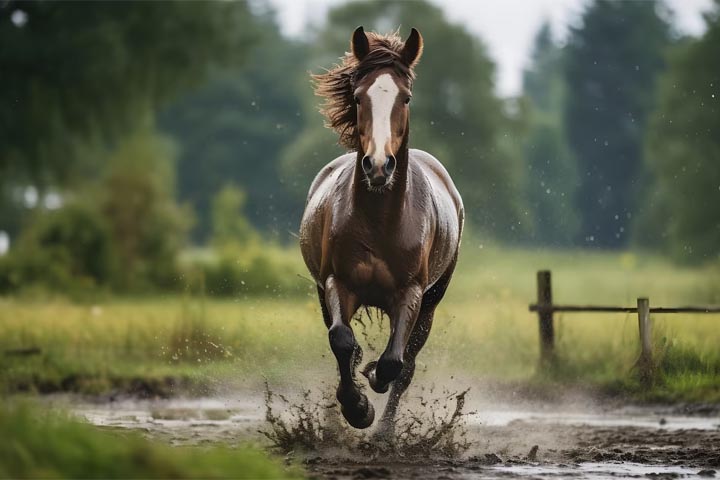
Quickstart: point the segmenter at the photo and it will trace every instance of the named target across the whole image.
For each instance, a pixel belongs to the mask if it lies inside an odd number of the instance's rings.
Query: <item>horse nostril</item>
[[[386,176],[390,176],[393,172],[395,168],[396,164],[396,160],[394,156],[390,155],[391,156],[387,156],[387,158],[383,168]]]
[[[363,170],[366,175],[368,175],[371,173],[373,166],[372,162],[369,156],[365,156],[364,158],[363,156],[362,162],[361,162]]]

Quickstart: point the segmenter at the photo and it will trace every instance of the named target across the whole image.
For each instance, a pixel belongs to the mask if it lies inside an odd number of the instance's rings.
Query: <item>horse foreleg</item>
[[[349,291],[332,276],[326,280],[324,295],[320,295],[321,304],[325,321],[329,328],[329,343],[337,361],[340,377],[340,382],[335,396],[341,405],[341,412],[350,425],[360,429],[369,427],[373,423],[374,417],[374,409],[355,381],[355,369],[361,358],[362,352],[356,340],[350,324],[352,317],[359,306],[357,302],[357,297]]]
[[[398,299],[397,306],[390,314],[391,322],[391,332],[387,347],[376,363],[374,362],[367,365],[363,373],[367,376],[371,386],[377,393],[386,393],[390,383],[397,379],[403,370],[405,351],[418,316],[421,304],[422,292],[419,286],[414,285],[404,290]]]
[[[376,436],[387,439],[394,435],[394,423],[400,399],[402,395],[410,385],[415,371],[415,358],[427,341],[433,322],[435,309],[444,296],[454,268],[454,264],[445,275],[423,295],[419,314],[408,343],[405,355],[405,363],[401,374],[393,384]]]

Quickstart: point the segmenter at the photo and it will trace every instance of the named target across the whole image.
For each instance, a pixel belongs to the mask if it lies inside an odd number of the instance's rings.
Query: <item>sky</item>
[[[575,24],[588,0],[431,0],[442,8],[451,21],[465,25],[467,29],[484,40],[498,68],[496,82],[497,92],[503,96],[512,96],[520,93],[522,73],[529,57],[533,39],[537,30],[546,18],[551,22],[558,40],[562,41],[568,30],[568,26]],[[309,24],[322,24],[329,8],[346,2],[343,0],[269,0],[276,9],[283,32],[289,36],[299,36]],[[675,28],[682,34],[699,35],[704,31],[702,12],[711,8],[712,0],[664,0],[675,15]]]

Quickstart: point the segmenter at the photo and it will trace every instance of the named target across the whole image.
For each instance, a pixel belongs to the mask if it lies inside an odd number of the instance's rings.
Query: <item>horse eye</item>
[[[354,96],[354,99],[355,103],[359,105],[360,103],[360,98],[358,96]]]
[[[405,104],[409,104],[411,100],[411,97],[407,97],[404,102]]]

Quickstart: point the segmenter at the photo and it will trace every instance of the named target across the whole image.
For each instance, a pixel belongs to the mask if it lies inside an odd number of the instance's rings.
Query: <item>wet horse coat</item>
[[[356,428],[367,428],[374,421],[374,410],[356,381],[355,370],[363,355],[351,329],[351,319],[360,306],[373,306],[382,309],[390,318],[391,332],[387,347],[377,362],[369,362],[363,371],[375,391],[384,393],[393,385],[381,428],[390,431],[400,397],[411,381],[415,366],[415,357],[425,343],[431,328],[435,308],[442,298],[452,275],[457,259],[464,217],[462,201],[448,173],[439,161],[426,152],[408,148],[409,128],[409,105],[414,75],[412,69],[422,53],[422,39],[415,29],[404,44],[394,35],[365,34],[361,26],[353,35],[351,54],[346,55],[343,64],[323,75],[316,76],[317,92],[328,99],[324,111],[332,126],[341,134],[341,144],[357,151],[334,159],[319,172],[310,189],[300,231],[301,250],[308,269],[316,282],[324,320],[328,328],[331,348],[337,359],[340,375],[337,397],[346,420]]]

